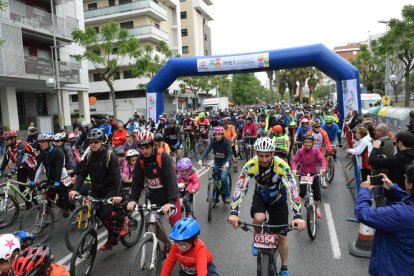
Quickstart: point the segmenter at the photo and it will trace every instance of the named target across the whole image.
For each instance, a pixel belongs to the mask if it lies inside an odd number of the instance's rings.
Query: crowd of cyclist
[[[201,229],[195,218],[193,207],[193,196],[201,186],[197,172],[183,147],[184,137],[189,137],[192,143],[206,143],[205,151],[198,157],[200,168],[211,150],[214,156],[214,169],[220,171],[219,176],[223,184],[223,204],[231,204],[229,221],[234,227],[238,227],[241,204],[246,192],[249,179],[256,179],[251,213],[254,223],[261,224],[269,213],[268,223],[279,225],[288,224],[288,201],[292,204],[293,224],[301,231],[305,226],[300,210],[304,191],[297,192],[295,179],[297,166],[300,162],[299,174],[324,173],[326,169],[325,154],[334,152],[332,144],[342,145],[339,125],[339,112],[336,106],[328,104],[320,105],[290,105],[282,103],[274,106],[242,106],[218,112],[192,112],[160,115],[157,125],[152,119],[147,120],[135,114],[126,124],[113,119],[98,125],[94,121],[90,124],[76,120],[70,133],[64,128],[58,133],[37,133],[36,127],[31,127],[26,140],[18,138],[16,131],[4,131],[2,136],[7,146],[0,169],[1,176],[12,163],[12,171],[20,182],[26,182],[28,178],[35,187],[43,171],[54,192],[59,195],[58,206],[64,210],[63,216],[67,218],[75,207],[73,199],[79,194],[91,194],[96,198],[112,198],[114,205],[109,204],[99,208],[98,216],[108,231],[108,240],[100,249],[105,252],[117,244],[118,238],[128,233],[128,219],[122,215],[120,202],[127,201],[126,208],[133,211],[140,198],[142,191],[146,191],[146,197],[154,204],[161,206],[164,213],[168,215],[172,229],[171,238],[177,242],[174,254],[188,255],[206,246],[196,238]],[[244,147],[251,144],[255,151],[250,160],[246,160],[232,196],[226,177],[231,168],[237,173],[237,163],[242,150],[239,141],[243,141]],[[180,258],[182,271],[203,271],[210,275],[216,275],[211,252],[203,248],[206,267],[201,268],[199,263],[184,264]],[[287,236],[280,235],[280,249],[282,261],[281,275],[288,275]],[[47,255],[51,248],[44,246],[20,254],[25,258],[35,258],[36,253]],[[169,255],[163,275],[169,275],[177,258]],[[184,199],[184,206],[187,218],[181,219],[180,197]],[[315,201],[320,200],[320,187],[315,183]],[[35,268],[50,271],[50,262],[45,262],[44,266]],[[322,217],[318,204],[317,217]],[[257,256],[257,250],[252,246],[252,253]],[[93,185],[84,185],[87,178]],[[129,197],[123,197],[125,189]],[[27,209],[31,208],[30,204],[26,204]],[[219,203],[218,196],[215,203]]]

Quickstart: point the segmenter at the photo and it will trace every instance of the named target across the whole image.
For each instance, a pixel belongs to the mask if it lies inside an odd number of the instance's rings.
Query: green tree
[[[314,91],[313,94],[314,99],[322,99],[326,97],[329,97],[331,92],[331,87],[328,85],[320,85],[322,86],[317,86]]]
[[[109,22],[103,26],[99,35],[94,28],[87,26],[85,30],[77,29],[72,32],[73,40],[78,44],[86,49],[83,54],[76,55],[77,60],[87,60],[91,62],[102,79],[108,85],[110,92],[109,92],[112,99],[113,110],[113,114],[116,119],[117,115],[117,110],[115,92],[113,83],[115,75],[119,72],[119,67],[125,58],[138,58],[142,56],[142,51],[139,47],[139,43],[138,39],[129,35],[127,29],[122,28],[114,22]]]
[[[414,5],[405,5],[402,10],[402,20],[398,19],[391,19],[388,24],[389,26],[389,31],[383,36],[378,39],[380,45],[379,47],[382,54],[396,55],[398,59],[403,65],[403,74],[405,82],[405,106],[408,107],[410,98],[410,74],[414,67],[414,41],[413,37],[414,31]]]
[[[233,75],[232,85],[231,87],[233,98],[235,104],[253,104],[265,99],[262,98],[266,95],[264,88],[261,84],[260,80],[252,73],[248,73],[246,74],[237,74]]]
[[[228,97],[230,101],[231,99],[232,101],[232,95],[231,86],[232,80],[230,76],[228,75],[220,75],[216,76],[217,85],[217,89],[221,97]]]
[[[308,73],[307,85],[309,89],[309,97],[311,97],[313,95],[316,88],[323,78],[322,73],[317,69],[313,67],[311,68],[309,68]]]

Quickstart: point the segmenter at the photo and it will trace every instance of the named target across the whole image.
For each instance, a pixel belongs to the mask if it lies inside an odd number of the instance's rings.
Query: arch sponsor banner
[[[269,67],[269,52],[262,52],[264,53],[259,53],[243,55],[218,57],[202,58],[197,58],[197,68],[198,72],[205,72],[226,71],[247,69],[264,68]]]
[[[147,103],[146,101],[147,107],[147,111],[146,118],[152,118],[155,122],[159,120],[158,119],[156,116],[156,105],[157,93],[147,93],[147,99],[146,97]]]
[[[358,104],[357,79],[352,79],[350,80],[343,80],[342,83],[343,98],[344,114],[344,118],[346,118],[349,113],[350,113],[354,110],[359,111]]]

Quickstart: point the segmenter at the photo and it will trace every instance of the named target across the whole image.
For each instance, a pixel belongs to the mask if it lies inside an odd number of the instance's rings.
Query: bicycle
[[[335,171],[335,166],[334,157],[336,153],[336,146],[332,145],[333,150],[332,153],[328,153],[326,150],[326,155],[325,155],[327,166],[327,171],[325,175],[325,178],[327,182],[332,183],[334,177]]]
[[[240,160],[243,160],[243,155],[245,155],[244,149],[245,150],[244,140],[241,138],[242,139],[238,139],[237,147],[237,151],[238,155],[240,158]]]
[[[303,175],[305,174],[296,174],[299,178],[299,185],[306,185],[306,194],[303,201],[304,201],[304,205],[307,211],[307,215],[306,219],[307,225],[307,229],[309,237],[313,240],[316,238],[316,231],[317,227],[316,222],[316,208],[313,196],[313,191],[312,186],[315,177],[318,177],[318,181],[320,186],[321,180],[324,177],[320,174],[315,174],[313,175],[309,174]]]
[[[30,181],[25,183],[14,180],[10,178],[14,175],[12,174],[4,174],[8,179],[6,183],[1,183],[0,188],[4,187],[3,191],[0,194],[0,229],[6,228],[15,222],[20,212],[20,206],[17,200],[18,197],[23,200],[27,204],[32,204],[37,205],[38,203],[35,198],[36,194],[36,186],[32,186]],[[25,190],[22,193],[19,189],[18,185],[25,186]],[[13,191],[15,195],[14,196],[10,193]]]
[[[191,195],[190,193],[186,193],[182,198],[181,193],[184,192],[185,188],[185,184],[183,183],[179,183],[178,186],[179,190],[179,194],[180,206],[181,210],[182,218],[186,218],[189,214],[187,214],[184,204],[184,200],[189,200],[189,199],[185,197],[189,197]],[[197,192],[196,192],[192,194],[193,198],[193,205],[195,201],[195,199]],[[194,209],[193,212],[192,216],[194,217]]]
[[[101,204],[112,204],[110,199],[96,199],[91,196],[84,196],[78,195],[75,199],[82,202],[82,205],[76,208],[70,215],[65,231],[65,243],[68,250],[72,252],[75,248],[76,243],[85,230],[90,229],[94,229],[96,232],[101,222],[97,216],[97,210]],[[141,236],[144,225],[144,214],[142,213],[137,214],[133,212],[126,212],[124,207],[123,217],[124,216],[128,217],[128,234],[120,239],[123,245],[129,248],[136,244]]]
[[[191,153],[193,153],[196,160],[198,161],[198,156],[195,149],[195,138],[191,139],[189,133],[184,133],[184,142],[185,140],[183,147],[184,145],[184,154],[186,157],[191,158]]]
[[[165,259],[167,254],[171,248],[172,244],[166,231],[161,221],[162,214],[162,208],[154,204],[147,203],[149,204],[137,205],[135,209],[140,212],[148,212],[145,219],[145,232],[141,241],[137,247],[133,251],[129,264],[129,275],[134,276],[139,275],[150,276],[160,276],[162,260]]]
[[[95,259],[97,251],[98,240],[96,231],[92,227],[83,232],[79,240],[79,241],[74,250],[70,262],[70,275],[86,275],[86,276],[90,275]]]
[[[208,213],[208,222],[212,221],[211,220],[212,214],[212,210],[216,205],[217,204],[216,199],[220,195],[222,195],[224,202],[224,197],[223,188],[220,175],[215,169],[214,164],[212,165],[207,165],[205,166],[210,168],[211,173],[209,176],[207,191]],[[229,172],[228,176],[228,180],[230,192],[231,192],[232,182],[231,176]],[[220,172],[225,169],[222,168],[218,168],[219,173]]]
[[[279,240],[277,234],[286,234],[295,229],[289,225],[270,225],[265,222],[262,224],[253,224],[245,222],[240,222],[239,226],[242,230],[246,231],[250,231],[254,233],[253,239],[254,245],[258,250],[257,263],[257,275],[263,276],[274,275],[278,276],[277,262],[277,258],[279,254]],[[253,227],[261,228],[261,232],[257,234],[254,230]],[[276,233],[270,233],[271,229],[282,229]]]
[[[246,162],[250,160],[255,155],[253,145],[255,143],[251,143],[252,141],[255,137],[244,137],[245,142],[244,144],[245,148],[244,151],[246,158]]]

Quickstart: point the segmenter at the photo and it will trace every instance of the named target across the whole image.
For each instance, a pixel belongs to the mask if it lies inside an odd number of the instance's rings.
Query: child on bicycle
[[[272,132],[273,132],[275,136],[273,136],[272,140],[274,141],[276,146],[275,155],[281,158],[286,162],[287,162],[287,158],[289,153],[290,144],[289,137],[285,134],[283,133],[283,129],[281,125],[276,125],[272,127]]]
[[[12,264],[21,250],[21,245],[19,239],[15,235],[11,234],[4,234],[0,236],[0,276],[12,275],[9,273],[11,272]]]
[[[41,245],[37,246],[31,246],[22,251],[17,257],[12,266],[13,274],[11,275],[18,276],[34,275],[39,276],[67,276],[71,275],[67,271],[65,265],[51,264],[54,258],[50,248],[48,245]]]
[[[193,209],[193,196],[198,190],[200,186],[200,183],[197,171],[194,167],[190,159],[185,157],[179,160],[177,164],[177,172],[178,170],[177,180],[180,196],[183,201],[184,209],[187,217],[194,218]]]
[[[169,276],[171,273],[177,261],[179,261],[180,272],[179,276],[194,275],[218,276],[213,261],[213,256],[212,254],[201,240],[197,238],[201,228],[198,222],[192,218],[185,218],[178,221],[174,226],[171,232],[170,237],[174,242],[165,262],[161,272],[161,276]]]

